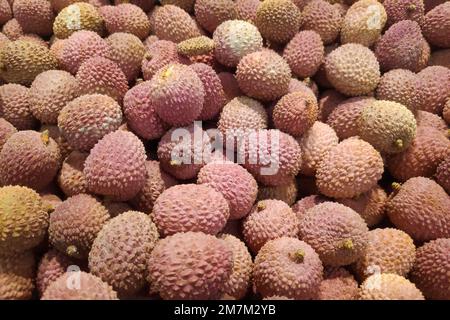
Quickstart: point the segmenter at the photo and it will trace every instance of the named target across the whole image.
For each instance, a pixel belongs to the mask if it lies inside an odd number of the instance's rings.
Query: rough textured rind
[[[424,20],[424,0],[384,0],[383,5],[387,14],[387,22],[386,24],[388,27],[400,21],[405,20],[409,20],[416,21],[421,26]]]
[[[258,7],[261,1],[259,0],[235,0],[235,5],[236,15],[237,19],[246,21],[250,22],[254,24],[256,19],[256,15]]]
[[[101,139],[107,134],[118,129],[122,122],[122,114],[120,106],[113,98],[100,94],[89,94],[78,97],[67,104],[61,111],[58,117],[58,125],[64,137],[72,148],[82,151],[88,151]]]
[[[449,195],[450,193],[450,157],[448,157],[442,161],[437,168],[436,173],[436,180],[444,189]]]
[[[67,142],[65,138],[62,136],[61,131],[57,125],[41,125],[39,132],[43,133],[47,131],[50,138],[54,139],[57,144],[58,145],[61,156],[61,160],[65,159],[68,155],[73,150]]]
[[[256,254],[268,241],[282,237],[295,237],[298,232],[298,226],[299,222],[297,217],[289,206],[284,201],[270,199],[268,200],[261,200],[255,205],[250,213],[243,222],[242,228],[243,236],[247,245],[252,252]]]
[[[13,18],[4,24],[2,28],[2,33],[6,35],[11,41],[14,41],[24,34],[22,27],[20,25],[17,20]]]
[[[39,195],[34,191],[26,187],[14,186],[8,186],[0,188],[0,255],[4,255],[16,252],[23,252],[36,246],[44,239],[48,225],[48,215],[41,200]],[[23,226],[27,226],[24,230]]]
[[[321,160],[330,149],[338,144],[338,137],[333,129],[328,125],[318,121],[316,121],[301,137],[298,141],[302,152],[302,166],[300,171],[303,175],[314,176],[317,168]]]
[[[172,5],[177,6],[181,8],[187,12],[192,13],[194,9],[194,6],[195,0],[160,0],[161,5]]]
[[[387,206],[387,213],[391,222],[398,228],[409,234],[414,240],[421,241],[427,241],[439,238],[446,238],[450,237],[450,196],[446,193],[442,187],[432,180],[424,177],[416,177],[410,179],[400,186],[398,191],[389,200]]]
[[[232,20],[236,18],[235,3],[231,0],[196,0],[194,7],[195,17],[198,24],[206,30],[211,33],[223,22],[228,20]]]
[[[155,201],[151,215],[161,235],[166,236],[181,232],[201,232],[214,235],[218,233],[222,230],[226,223],[230,214],[228,204],[226,200],[221,193],[206,185],[184,184],[171,187],[163,191],[159,197]]]
[[[383,229],[376,229],[369,231],[368,238],[368,245],[363,255],[358,260],[355,265],[355,270],[359,278],[363,280],[373,274],[378,273],[391,273],[406,277],[412,267],[415,260],[415,255],[416,249],[412,238],[404,232],[397,229],[389,228]]]
[[[326,122],[328,118],[334,109],[341,103],[346,100],[346,96],[337,91],[333,89],[322,91],[318,99],[319,112],[318,119],[319,121]],[[323,68],[323,63],[321,68]]]
[[[0,86],[0,115],[6,120],[19,130],[25,130],[34,129],[37,123],[31,111],[30,90],[24,86],[17,84],[7,84]]]
[[[254,290],[265,298],[277,295],[300,300],[313,299],[317,296],[322,280],[323,267],[318,255],[308,244],[295,238],[281,237],[281,238],[270,241],[261,249],[255,259],[253,272]]]
[[[95,198],[87,194],[79,194],[69,198],[59,205],[50,216],[50,220],[48,232],[49,234],[49,240],[53,247],[65,254],[76,259],[86,259],[93,243],[98,234],[104,225],[110,218],[109,214],[105,207]]]
[[[384,170],[383,165],[383,161],[379,153],[368,143],[357,138],[350,138],[343,141],[333,148],[327,153],[319,164],[316,175],[316,183],[321,193],[327,196],[337,198],[351,198],[368,191],[376,185]]]
[[[9,255],[0,255],[0,283],[2,284],[0,287],[0,300],[27,300],[32,299],[34,287],[34,271],[35,263],[33,254],[30,250],[22,253],[16,253]]]
[[[9,122],[3,118],[0,118],[0,150],[8,139],[15,133],[17,132],[17,129]]]
[[[307,3],[302,12],[302,30],[312,30],[318,33],[321,37],[324,44],[327,45],[333,43],[339,35],[341,28],[343,17],[342,17],[338,8],[323,0],[312,0]]]
[[[154,25],[155,35],[162,40],[169,40],[177,43],[195,37],[200,36],[201,34],[195,21],[189,14],[179,7],[172,5],[164,5],[154,13]]]
[[[0,179],[2,185],[20,185],[29,187],[38,190],[42,189],[50,183],[56,175],[61,163],[61,157],[59,149],[55,141],[48,136],[48,132],[40,133],[35,131],[28,130],[18,132],[12,135],[4,145],[0,153]]]
[[[438,130],[443,132],[445,134],[448,129],[448,126],[446,122],[439,116],[433,113],[432,113],[425,111],[419,110],[416,114],[416,118],[417,126],[426,127],[432,127]]]
[[[366,279],[361,285],[359,293],[359,300],[424,300],[422,292],[411,282],[407,279],[396,274],[384,273],[386,274],[375,274]]]
[[[91,150],[89,155],[85,163],[84,173],[86,177],[88,189],[92,192],[103,195],[112,197],[116,200],[128,200],[134,197],[145,184],[146,177],[145,160],[146,158],[144,144],[133,134],[129,132],[120,130],[105,135]]]
[[[84,163],[89,153],[84,153],[77,151],[72,151],[67,157],[64,161],[58,175],[58,184],[59,186],[66,196],[72,196],[78,194],[87,192],[87,185],[85,177],[83,173]]]
[[[9,4],[8,1],[9,0],[1,0],[0,3],[0,25],[3,25],[11,19],[12,19],[12,9]]]
[[[49,285],[43,295],[41,300],[117,300],[117,293],[106,283],[99,278],[86,272],[79,271],[77,272],[67,272]],[[77,284],[70,287],[66,284],[75,282]],[[79,285],[79,287],[75,286]]]
[[[179,233],[165,238],[159,241],[152,252],[147,265],[149,274],[147,278],[151,285],[151,292],[159,293],[160,297],[166,300],[187,300],[218,299],[222,294],[225,289],[225,285],[232,273],[233,269],[233,252],[224,241],[212,236],[201,233],[191,232]]]
[[[294,213],[296,214],[300,221],[304,216],[308,210],[316,205],[324,202],[329,201],[329,199],[323,196],[319,195],[312,195],[304,197],[303,198],[299,200],[291,207]]]
[[[450,96],[447,100],[443,109],[443,117],[447,124],[450,125]]]
[[[121,297],[132,296],[145,286],[146,282],[147,270],[146,264],[154,247],[158,240],[159,236],[156,226],[151,220],[149,216],[141,212],[133,211],[128,211],[112,219],[106,223],[96,238],[89,254],[89,269],[92,274],[97,276],[110,285],[116,290]]]
[[[450,69],[440,66],[431,66],[424,69],[420,72],[417,75],[419,98],[418,109],[437,114],[441,113],[446,102],[450,97],[450,92],[448,89],[450,86]]]
[[[75,78],[68,72],[60,70],[49,70],[38,75],[34,80],[31,86],[29,93],[30,109],[33,114],[41,123],[56,124],[59,113],[65,105],[74,99],[80,94],[78,84]]]
[[[295,200],[297,199],[297,195],[298,189],[296,180],[292,179],[288,184],[273,187],[263,186],[264,185],[259,186],[257,199],[262,200],[271,199],[280,200],[286,203],[290,206],[294,204]]]
[[[32,33],[37,34],[43,36],[47,36],[51,35],[52,31],[52,26],[54,18],[55,18],[53,12],[50,2],[45,0],[14,0],[12,7],[14,17],[18,22],[22,28],[25,33]]]
[[[450,239],[438,239],[427,243],[416,250],[416,259],[411,274],[411,279],[424,294],[426,298],[431,299],[450,300],[450,281],[448,274],[450,271],[450,261],[448,253],[450,252]]]
[[[247,215],[251,209],[256,199],[258,190],[258,186],[252,175],[239,165],[231,162],[211,162],[206,165],[199,171],[198,176],[197,183],[206,185],[221,193],[227,201],[230,209],[230,219],[240,219]]]
[[[113,7],[103,7],[109,9],[100,9],[100,13],[104,19],[106,28],[109,34],[113,34],[119,32],[125,32],[130,33],[138,37],[139,39],[143,40],[150,34],[150,23],[149,19],[143,10],[139,7],[133,4],[128,3],[124,3]],[[158,38],[162,38],[157,34]]]
[[[402,181],[408,180],[409,178],[421,176],[425,177],[429,177],[433,176],[439,163],[444,159],[450,155],[450,140],[440,131],[431,127],[423,127],[419,126],[417,129],[416,136],[408,149],[401,153],[389,157],[387,161],[387,166],[390,173],[395,179]]]
[[[446,2],[435,7],[431,10],[425,15],[424,22],[422,27],[423,33],[425,37],[429,43],[435,46],[446,48],[450,48],[450,41],[448,35],[450,32],[450,3]]]
[[[339,268],[333,267],[326,267],[324,271],[324,278],[320,285],[320,288],[318,296],[318,300],[356,300],[358,297],[358,283],[355,279],[352,274],[345,269],[340,267]]]

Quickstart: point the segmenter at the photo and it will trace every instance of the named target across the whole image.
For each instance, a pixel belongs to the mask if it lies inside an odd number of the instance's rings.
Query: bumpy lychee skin
[[[195,17],[198,24],[206,30],[211,33],[213,33],[217,27],[223,22],[229,20],[235,19],[236,17],[235,3],[231,0],[217,0],[213,1],[209,0],[196,0],[194,7]]]
[[[450,97],[449,97],[446,102],[443,109],[443,114],[442,116],[448,125],[450,125]]]
[[[442,161],[437,168],[436,173],[436,181],[445,189],[448,194],[450,194],[450,158],[448,157]]]
[[[288,92],[289,83],[291,78],[291,72],[289,66],[285,60],[273,51],[265,49],[263,50],[248,54],[241,59],[237,67],[236,76],[240,89],[247,95],[254,98],[266,101],[274,100],[282,96]]]
[[[238,19],[250,22],[254,24],[255,22],[257,10],[260,3],[260,0],[236,0],[235,3],[236,16],[237,18]]]
[[[85,259],[87,258],[93,242],[104,225],[110,218],[109,214],[105,207],[95,198],[87,194],[79,194],[69,198],[59,205],[50,215],[49,228],[49,240],[53,247],[65,254],[76,259]]]
[[[110,220],[102,229],[99,233],[92,246],[89,256],[89,266],[90,272],[109,284],[117,291],[119,295],[124,297],[134,295],[145,286],[146,281],[147,269],[146,264],[155,245],[158,240],[159,236],[156,226],[151,220],[149,216],[141,212],[133,211],[128,211]]]
[[[84,163],[89,153],[84,153],[77,151],[72,151],[64,161],[58,175],[58,184],[59,186],[66,196],[72,196],[78,194],[87,192],[87,185],[85,177],[83,173]]]
[[[126,76],[116,63],[108,59],[101,57],[93,57],[83,62],[78,70],[76,76],[81,94],[104,94],[109,96],[121,103],[124,96],[128,90],[128,84]]]
[[[66,104],[76,98],[79,94],[79,87],[75,78],[68,72],[60,70],[49,70],[38,75],[32,83],[29,93],[30,109],[34,116],[43,123],[52,124],[56,124],[59,113]]]
[[[306,94],[302,92],[293,92],[285,95],[278,101],[273,110],[272,118],[275,128],[276,128],[293,136],[297,137],[303,135],[314,123],[317,119],[318,115],[318,110],[317,99],[309,94]]]
[[[383,273],[381,274],[375,274],[366,279],[361,285],[359,293],[359,300],[424,300],[422,292],[411,282],[407,279],[396,274]]]
[[[264,38],[271,42],[283,44],[288,42],[296,33],[299,29],[302,23],[301,12],[291,1],[285,0],[265,0],[258,6],[256,14],[255,23]]]
[[[150,31],[150,22],[144,11],[139,7],[130,3],[124,3],[113,7],[105,7],[109,9],[104,10],[100,9],[100,12],[105,22],[106,29],[110,35],[118,32],[125,32],[133,34],[142,40],[144,40],[148,35]]]
[[[446,300],[450,299],[450,281],[448,275],[450,268],[450,261],[448,253],[450,252],[450,239],[439,239],[429,242],[417,249],[415,262],[411,274],[411,279],[428,299],[435,299]]]
[[[32,33],[37,34],[43,36],[47,36],[51,35],[52,31],[52,26],[54,18],[54,14],[50,2],[45,0],[15,0],[12,5],[14,17],[18,22],[22,28],[25,33]]]
[[[261,50],[263,46],[263,40],[261,35],[257,28],[249,22],[238,20],[232,20],[224,22],[218,26],[213,35],[214,45],[215,43],[214,54],[217,60],[222,64],[229,67],[235,67],[245,55]]]
[[[30,96],[30,91],[27,87],[17,84],[7,84],[0,86],[0,113],[3,118],[19,130],[24,130],[35,129],[37,122],[31,111]]]
[[[12,9],[9,3],[8,4],[8,0],[3,0],[1,1],[0,2],[0,25],[3,25],[12,18]]]
[[[246,244],[255,255],[268,241],[279,238],[284,236],[289,237],[295,237],[298,232],[298,226],[299,222],[297,217],[286,203],[280,200],[268,199],[270,200],[261,200],[255,205],[250,213],[243,222],[243,234]]]
[[[422,27],[424,36],[428,41],[432,45],[445,48],[450,48],[450,41],[447,36],[450,31],[450,4],[446,2],[441,4],[430,11],[425,15],[424,22]]]
[[[425,9],[423,0],[386,0],[382,2],[386,11],[387,17],[387,22],[386,24],[388,27],[400,21],[405,20],[409,20],[416,21],[420,25],[422,25],[424,18],[424,13]]]
[[[49,285],[42,296],[42,300],[117,300],[117,293],[113,290],[111,286],[104,282],[99,278],[89,273],[79,271],[77,272],[67,272],[65,273]],[[79,284],[79,287],[73,288],[67,285],[68,283],[72,283],[72,281]]]
[[[414,240],[421,241],[427,241],[439,238],[448,238],[450,234],[450,197],[441,186],[434,181],[424,177],[416,177],[410,179],[400,186],[396,185],[397,193],[392,196],[387,205],[387,213],[391,222],[398,228],[409,234]]]
[[[206,165],[199,171],[198,176],[197,183],[206,185],[221,193],[227,201],[230,209],[230,219],[239,219],[247,215],[255,202],[258,190],[258,186],[255,180],[251,174],[239,165],[231,162],[211,162]]]
[[[432,127],[444,133],[445,134],[448,129],[448,126],[444,120],[438,115],[425,111],[420,110],[416,112],[416,118],[417,126],[426,127]]]
[[[89,155],[85,163],[84,173],[86,177],[88,189],[92,192],[103,195],[112,197],[118,200],[128,200],[134,197],[145,184],[146,176],[145,161],[146,157],[143,143],[133,134],[129,132],[120,130],[105,135],[91,150]]]
[[[9,122],[3,118],[0,118],[0,150],[9,138],[10,137],[15,133],[17,132],[17,129]]]
[[[378,84],[380,76],[379,62],[371,50],[359,44],[354,44],[350,43],[341,46],[331,52],[326,58],[325,66],[327,78],[334,87],[339,91],[344,94],[352,96],[356,96],[368,94],[374,90]]]
[[[381,34],[387,19],[387,14],[382,4],[375,0],[364,0],[355,2],[347,11],[343,20],[341,32],[341,44],[350,43],[358,43],[368,47],[372,46],[377,41]]]
[[[184,184],[171,187],[162,192],[160,196],[156,199],[152,212],[152,217],[162,236],[172,235],[176,233],[192,231],[215,235],[223,229],[229,216],[229,208],[226,200],[221,193],[206,185]]]
[[[363,255],[358,260],[355,265],[355,269],[360,279],[364,279],[375,273],[391,273],[406,277],[413,265],[415,258],[416,249],[412,238],[407,234],[401,230],[389,228],[383,229],[375,229],[368,232],[368,245]]]
[[[283,296],[290,298],[303,300],[308,299],[313,299],[317,296],[322,280],[323,267],[318,255],[311,246],[295,238],[285,237],[280,237],[265,244],[256,257],[253,272],[253,278],[255,291],[265,297],[269,297],[275,295]]]
[[[238,152],[238,158],[242,162],[244,167],[255,177],[258,182],[268,186],[276,186],[285,184],[298,174],[301,167],[301,150],[299,144],[292,136],[277,130],[258,130],[253,133],[245,137],[240,146]]]
[[[381,69],[384,71],[401,68],[417,72],[426,67],[429,58],[430,48],[422,35],[420,27],[417,22],[409,20],[404,20],[393,25],[387,30],[376,44],[375,49],[375,54],[380,64]]]
[[[79,30],[89,30],[97,33],[103,36],[105,29],[104,21],[97,9],[92,5],[88,3],[79,2],[67,6],[61,10],[55,19],[53,25],[53,31],[55,36],[60,39],[68,38],[70,35]]]
[[[195,37],[200,36],[201,34],[195,21],[185,10],[173,5],[164,5],[154,13],[154,28],[155,34],[159,39],[172,41],[176,43]]]
[[[384,170],[383,161],[379,153],[368,143],[357,138],[350,138],[343,141],[333,148],[327,153],[319,164],[316,174],[316,183],[321,193],[327,196],[335,198],[351,198],[368,191],[376,185]]]
[[[297,198],[298,188],[297,184],[296,179],[292,179],[290,182],[284,185],[276,186],[273,187],[260,185],[258,188],[258,194],[257,199],[262,200],[271,199],[280,200],[286,203],[290,206],[294,204],[294,203]]]
[[[62,159],[59,149],[55,141],[48,136],[48,132],[40,133],[35,131],[28,130],[15,133],[10,137],[4,145],[0,153],[0,179],[2,185],[23,185],[38,190],[42,189],[52,181],[58,171]]]
[[[430,177],[434,175],[437,167],[441,161],[450,155],[450,141],[442,132],[432,127],[418,127],[415,138],[408,149],[401,153],[389,157],[387,161],[387,166],[390,173],[395,179],[402,181],[408,180],[409,178],[421,176],[426,177]]]
[[[2,284],[0,287],[0,300],[28,300],[32,298],[34,289],[35,263],[32,251],[26,251],[22,253],[16,253],[8,255],[0,255],[0,280]]]
[[[232,273],[233,269],[233,253],[226,242],[213,236],[197,232],[189,232],[185,233],[178,233],[160,240],[152,252],[147,264],[148,268],[148,275],[147,279],[151,285],[150,291],[157,293],[165,300],[181,300],[218,299],[226,288],[226,284]]]
[[[296,214],[300,221],[304,216],[309,209],[319,204],[330,200],[326,197],[319,195],[314,194],[309,196],[304,197],[299,200],[291,207],[294,213]]]
[[[350,272],[348,272],[345,268],[339,267],[324,267],[324,278],[320,286],[320,290],[318,296],[318,300],[356,300],[358,297],[358,283]]]
[[[419,98],[418,109],[441,115],[441,113],[447,100],[450,99],[450,93],[447,89],[450,85],[450,69],[442,66],[430,66],[417,73]]]
[[[194,9],[195,0],[162,0],[160,1],[161,5],[173,5],[179,7],[189,13],[192,13]]]
[[[341,266],[351,264],[361,257],[366,249],[368,241],[368,227],[362,218],[353,210],[343,205],[330,202],[326,202],[317,205],[306,211],[305,215],[302,219],[300,225],[299,234],[301,239],[313,247],[320,257],[324,265]]]
[[[47,131],[50,138],[52,138],[57,144],[58,145],[61,156],[61,160],[65,159],[71,151],[73,151],[72,147],[67,143],[67,141],[62,134],[61,131],[57,125],[41,125],[39,132],[43,133]]]
[[[189,67],[179,64],[170,64],[158,71],[153,77],[150,84],[150,95],[157,113],[161,119],[169,124],[176,126],[180,126],[189,124],[201,114],[204,102],[205,92],[203,84],[196,72]]]
[[[100,94],[93,94],[91,95],[84,95],[77,98],[67,104],[61,111],[58,117],[58,125],[64,137],[72,148],[82,151],[88,151],[102,138],[107,134],[118,129],[122,122],[122,114],[120,106],[113,98]]]

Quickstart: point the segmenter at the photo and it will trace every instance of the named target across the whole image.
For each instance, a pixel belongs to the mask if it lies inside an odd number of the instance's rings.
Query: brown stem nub
[[[170,163],[171,166],[178,166],[182,164],[177,160],[171,160]]]
[[[257,204],[257,211],[261,211],[267,208],[266,207],[266,206],[264,202],[263,201],[259,201]]]
[[[393,182],[391,185],[391,186],[393,190],[393,191],[398,192],[400,190],[401,186],[401,184],[397,182]]]
[[[302,249],[298,249],[298,250],[292,253],[291,252],[291,257],[294,261],[299,263],[303,262],[305,257],[305,253]]]
[[[77,255],[78,254],[78,250],[76,246],[75,245],[71,245],[66,248],[66,254],[69,256],[73,257]]]
[[[398,149],[402,149],[404,145],[402,139],[397,139],[394,143],[395,147]]]
[[[341,243],[341,247],[348,250],[352,250],[354,247],[353,241],[350,239],[346,239]]]
[[[44,130],[41,134],[41,138],[42,142],[46,145],[48,145],[49,141],[49,132],[48,130]]]

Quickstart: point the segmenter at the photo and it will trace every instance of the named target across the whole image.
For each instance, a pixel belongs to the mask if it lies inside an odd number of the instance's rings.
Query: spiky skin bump
[[[448,253],[450,252],[450,239],[438,239],[427,243],[416,250],[416,259],[411,274],[411,279],[424,294],[427,299],[450,300],[450,281],[448,274],[450,271],[450,261]]]
[[[160,196],[156,199],[151,215],[161,235],[166,236],[181,232],[201,232],[214,235],[220,232],[227,222],[229,215],[229,208],[226,200],[221,193],[206,185],[184,184],[171,187],[162,192]]]
[[[2,284],[0,287],[0,300],[27,300],[32,299],[34,287],[34,274],[35,262],[33,254],[30,250],[22,253],[14,253],[10,255],[0,255],[0,283]]]
[[[297,217],[289,206],[284,202],[280,200],[268,199],[270,200],[262,200],[257,203],[243,222],[242,226],[242,230],[245,242],[251,251],[256,255],[260,250],[268,241],[282,237],[294,237],[298,234],[299,222]]]
[[[208,54],[213,51],[215,46],[214,41],[210,38],[206,36],[198,36],[200,37],[191,38],[183,41],[177,44],[177,49],[178,53],[188,57],[192,57],[201,55]]]
[[[155,245],[159,238],[157,228],[148,215],[141,212],[133,211],[128,211],[114,218],[107,222],[99,233],[92,246],[89,256],[89,269],[92,274],[97,276],[110,285],[118,292],[119,296],[125,297],[134,295],[146,285],[147,268],[146,264]]]
[[[68,103],[74,99],[80,94],[78,83],[75,78],[68,72],[60,70],[49,70],[38,75],[34,80],[31,86],[29,93],[30,109],[34,116],[43,123],[50,124],[56,124],[59,113],[64,107]]]
[[[361,285],[359,292],[359,300],[424,300],[422,292],[411,282],[407,279],[396,274],[385,273],[383,274],[375,274],[366,279]]]
[[[103,39],[95,32],[82,30],[83,31],[78,31],[73,34],[65,41],[61,52],[60,63],[64,69],[74,75],[76,74],[79,68],[84,61],[97,56],[106,58],[110,56],[111,49],[107,41]]]
[[[52,26],[54,18],[54,14],[50,2],[45,0],[14,0],[12,7],[14,17],[18,22],[22,28],[25,33],[32,33],[37,34],[43,36],[47,36],[51,35],[52,31]]]
[[[448,238],[450,234],[450,197],[441,186],[434,181],[430,179],[422,177],[416,177],[410,179],[403,184],[395,195],[388,201],[387,208],[387,213],[391,222],[399,229],[404,231],[410,235],[414,240],[421,241],[427,241],[439,238]]]
[[[291,40],[300,28],[302,21],[301,11],[291,1],[285,0],[265,0],[258,6],[256,14],[255,24],[265,39],[271,42],[284,44]]]
[[[437,168],[436,173],[436,181],[445,189],[448,194],[450,194],[450,158],[448,157],[442,161]]]
[[[288,92],[289,84],[291,77],[291,72],[289,66],[285,60],[272,50],[263,50],[248,54],[240,60],[237,67],[236,76],[240,89],[247,95],[260,100],[271,101],[276,99],[284,95]]]
[[[194,5],[195,17],[198,24],[206,30],[211,33],[223,22],[228,20],[232,20],[236,18],[235,3],[231,0],[196,0]]]
[[[327,124],[334,129],[336,133],[340,140],[343,140],[355,136],[357,136],[359,132],[358,127],[358,120],[363,109],[372,102],[376,100],[371,97],[362,97],[356,97],[347,99],[337,105],[337,106],[330,114],[327,120]]]
[[[334,87],[343,94],[353,96],[365,95],[371,92],[377,87],[380,76],[380,68],[377,59],[371,50],[359,44],[354,44],[350,43],[341,46],[331,52],[326,58],[325,66],[327,78]]]
[[[48,44],[46,40],[45,40],[41,37],[35,34],[25,34],[21,36],[16,40],[30,41],[43,46],[46,48],[48,48]]]
[[[407,149],[415,137],[416,133],[416,121],[412,112],[402,105],[395,102],[383,100],[378,100],[371,102],[363,108],[358,119],[358,130],[360,138],[368,142],[380,152],[390,154],[399,153]]]
[[[317,32],[321,37],[324,44],[327,45],[333,43],[339,35],[341,28],[343,18],[340,13],[339,9],[338,9],[329,3],[323,0],[312,0],[314,1],[309,1],[302,11],[302,30],[311,30]]]
[[[14,186],[8,186],[0,188],[0,225],[1,229],[0,236],[0,255],[10,254],[14,252],[23,252],[36,246],[44,239],[48,225],[48,215],[38,194],[34,191],[26,187]],[[25,230],[23,226],[27,226]]]
[[[143,10],[139,7],[133,4],[128,3],[124,3],[113,7],[108,7],[109,13],[105,13],[105,11],[99,10],[105,22],[106,29],[110,35],[119,32],[123,32],[130,33],[138,37],[139,39],[143,40],[150,34],[150,23],[149,19]]]
[[[450,3],[446,2],[435,7],[431,10],[425,15],[424,22],[422,27],[423,33],[425,37],[429,43],[435,46],[446,48],[450,48],[450,40],[448,39],[448,35],[450,31]]]
[[[416,114],[416,118],[417,126],[426,127],[432,127],[444,133],[445,134],[448,129],[448,126],[446,122],[439,116],[433,113],[432,113],[425,111],[419,110]]]
[[[314,87],[314,83],[306,78],[305,80],[301,81],[295,78],[291,78],[289,85],[288,93],[291,93],[299,91],[314,97],[317,99],[316,92]]]
[[[416,21],[420,25],[422,25],[424,18],[424,0],[384,0],[383,5],[387,14],[387,21],[386,26],[389,27],[394,24],[400,21],[405,20],[409,20]]]
[[[192,13],[194,9],[195,0],[160,0],[161,5],[172,5],[177,6],[189,13]]]
[[[52,181],[56,174],[60,166],[62,160],[58,146],[54,140],[48,137],[48,133],[40,133],[35,131],[28,130],[18,132],[12,135],[4,145],[0,153],[0,176],[2,185],[20,185],[29,187],[38,190],[42,189]]]
[[[89,155],[85,163],[84,173],[87,181],[88,190],[95,193],[112,197],[116,200],[128,200],[134,197],[145,184],[146,177],[145,160],[146,158],[144,145],[135,135],[129,132],[120,130],[105,135],[91,150]]]
[[[257,10],[259,5],[261,1],[259,0],[236,0],[235,2],[236,18],[240,20],[247,21],[253,24],[255,24]]]
[[[10,42],[3,47],[0,56],[0,77],[8,83],[16,83],[26,85],[30,85],[36,76],[45,71],[57,68],[57,61],[48,48],[34,42],[21,40],[17,40]]]
[[[201,34],[195,21],[189,14],[179,7],[172,5],[164,5],[157,10],[154,14],[154,28],[155,34],[159,39],[172,41],[176,43],[195,37],[200,36]]]
[[[129,82],[135,80],[138,76],[140,72],[142,60],[145,54],[145,48],[141,40],[133,34],[127,33],[121,33],[117,32],[109,36],[106,40],[110,46],[111,50],[110,60],[114,61],[121,69]]]
[[[327,196],[335,198],[351,198],[368,191],[376,185],[377,181],[381,179],[381,176],[384,170],[383,161],[379,153],[368,143],[357,138],[350,138],[343,141],[333,148],[327,153],[319,164],[316,174],[316,183],[321,193]]]
[[[88,151],[101,139],[107,134],[118,129],[122,122],[122,113],[119,104],[112,98],[105,95],[96,94],[84,95],[77,98],[67,104],[61,111],[58,117],[58,125],[64,137],[72,148],[82,151]]]
[[[17,84],[7,84],[0,86],[0,114],[6,121],[10,122],[13,126],[19,130],[25,130],[34,129],[37,123],[36,120],[31,112],[30,97],[30,90],[24,86]]]
[[[382,71],[388,71],[394,69],[406,69],[417,72],[426,67],[429,57],[429,47],[422,35],[420,27],[417,22],[409,20],[403,20],[392,25],[383,35],[376,44],[374,52],[379,62]]]
[[[148,280],[151,285],[151,291],[157,293],[165,300],[193,300],[218,299],[222,294],[225,289],[225,285],[232,273],[233,269],[233,253],[226,242],[213,236],[195,232],[188,232],[186,233],[179,233],[165,238],[159,241],[152,252],[147,264],[148,268]]]
[[[269,297],[276,295],[299,300],[313,299],[317,296],[323,277],[323,267],[318,255],[308,244],[295,238],[286,237],[282,237],[277,239],[270,241],[263,246],[256,257],[254,262],[253,277],[255,291],[265,297]]]
[[[240,240],[234,236],[229,234],[223,234],[219,237],[229,246],[233,253],[233,268],[232,273],[225,285],[224,292],[224,297],[230,297],[237,300],[243,299],[246,295],[250,286],[253,266],[252,258],[245,244]]]
[[[36,276],[36,285],[39,295],[42,296],[46,289],[52,282],[56,280],[66,272],[72,266],[76,266],[80,263],[73,259],[54,249],[50,249],[42,258],[39,263]]]
[[[17,129],[9,122],[3,118],[0,118],[0,150],[9,138],[10,137],[15,133],[17,132]]]
[[[124,96],[128,90],[128,82],[124,73],[116,63],[108,59],[101,57],[93,57],[83,62],[78,70],[76,77],[79,84],[80,93],[85,95],[94,94],[103,94],[111,97],[120,103],[122,102]]]
[[[187,66],[179,64],[170,64],[160,69],[155,75],[150,82],[150,96],[153,102],[156,112],[161,119],[169,124],[176,126],[188,125],[198,117],[202,111],[205,95],[205,90],[202,82],[194,70]]]
[[[60,39],[65,39],[75,32],[81,30],[87,30],[95,32],[100,35],[104,35],[105,27],[103,19],[97,9],[91,4],[79,2],[70,5],[62,9],[54,20],[53,27],[54,35]]]
[[[73,258],[80,259],[86,259],[94,241],[101,229],[110,218],[109,214],[105,207],[95,198],[87,194],[79,194],[69,198],[60,204],[50,216],[49,227],[48,231],[49,235],[49,240],[53,247],[65,254]]]
[[[450,99],[450,92],[448,89],[450,86],[450,69],[442,66],[430,66],[417,73],[418,84],[419,100],[418,109],[441,115],[441,113],[447,100]]]
[[[215,45],[214,54],[217,60],[222,64],[229,67],[236,67],[241,59],[248,54],[261,50],[263,47],[263,40],[259,31],[255,26],[248,22],[239,20],[232,20],[230,21],[226,21],[219,25],[214,32],[213,39]]]
[[[287,183],[300,172],[302,158],[300,146],[296,140],[291,136],[278,130],[258,130],[244,138],[238,152],[239,159],[243,161],[243,165],[255,178],[259,182],[268,186],[279,186]]]
[[[104,282],[99,278],[89,273],[79,271],[77,272],[66,272],[56,280],[49,285],[42,296],[42,300],[117,300],[117,293],[113,290],[111,286]],[[75,280],[80,286],[79,288],[68,286],[67,284]]]
[[[84,153],[77,151],[72,151],[64,161],[58,175],[58,184],[59,186],[66,196],[70,197],[71,196],[82,193],[87,193],[87,185],[85,177],[83,173],[84,163],[89,153]]]
[[[350,43],[358,43],[370,48],[379,38],[387,20],[387,14],[382,4],[375,0],[364,0],[355,2],[347,11],[343,20],[341,34],[341,44]]]
[[[297,197],[298,188],[296,180],[292,179],[290,182],[284,185],[276,186],[275,187],[259,186],[257,199],[260,200],[272,199],[276,200],[280,200],[286,203],[290,206],[293,205]]]
[[[345,269],[341,267],[338,268],[334,267],[326,267],[324,271],[324,278],[320,285],[320,290],[318,296],[318,300],[356,300],[358,297],[358,283],[355,279],[352,274]]]
[[[227,201],[230,209],[230,219],[241,219],[249,213],[256,199],[258,190],[258,186],[252,175],[239,165],[231,162],[211,162],[206,165],[199,171],[198,176],[197,183],[206,185],[221,193]]]
[[[415,138],[407,150],[399,154],[394,155],[387,159],[387,166],[390,173],[394,178],[400,181],[405,181],[413,177],[423,176],[424,177],[429,177],[433,176],[439,163],[444,159],[450,155],[450,140],[440,131],[431,127],[418,127]]]

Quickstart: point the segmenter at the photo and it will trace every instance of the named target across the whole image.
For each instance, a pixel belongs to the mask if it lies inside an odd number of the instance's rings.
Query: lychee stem
[[[257,205],[257,209],[258,211],[262,211],[262,210],[266,209],[266,206],[264,202],[260,201],[259,201]]]
[[[403,146],[403,141],[401,139],[397,139],[394,143],[395,147],[399,149],[402,149],[404,145]]]
[[[171,166],[178,166],[182,164],[177,160],[171,160],[170,163]]]
[[[48,145],[49,141],[49,132],[48,130],[44,130],[41,134],[41,138],[42,142],[46,145]]]
[[[67,247],[66,250],[67,255],[72,256],[76,256],[74,255],[78,254],[78,250],[76,246],[75,245],[71,245]]]
[[[412,4],[411,4],[407,6],[407,10],[410,11],[415,11],[416,9],[416,5]]]
[[[291,258],[296,262],[303,262],[305,257],[305,253],[302,249],[298,249],[298,250],[294,252],[291,254]]]
[[[343,248],[348,250],[352,250],[354,247],[353,241],[351,239],[347,239],[343,241],[341,245],[342,247]]]
[[[401,184],[397,182],[393,182],[391,185],[392,189],[395,191],[399,191],[401,187]]]

